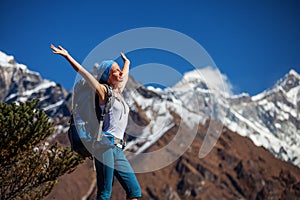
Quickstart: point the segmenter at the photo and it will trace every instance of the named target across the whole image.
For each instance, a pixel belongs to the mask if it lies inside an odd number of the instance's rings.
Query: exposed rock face
[[[193,143],[183,155],[178,159],[162,169],[136,175],[140,181],[144,195],[143,199],[300,199],[299,159],[300,117],[300,76],[292,70],[280,80],[271,88],[253,97],[246,94],[234,96],[226,94],[209,87],[204,81],[190,72],[176,86],[164,90],[144,87],[130,78],[124,95],[131,109],[130,118],[127,130],[130,135],[127,151],[140,153],[155,151],[165,146],[172,141],[178,132],[179,127],[187,134],[178,139],[183,140],[191,134],[191,128],[199,126],[198,132]],[[56,124],[56,131],[51,138],[67,146],[68,142],[65,134],[70,113],[72,94],[67,92],[61,85],[42,78],[38,73],[28,70],[26,66],[15,62],[13,57],[0,52],[0,100],[5,102],[24,101],[34,98],[40,98],[41,106]],[[95,174],[92,170],[92,162],[87,162],[71,174],[63,176],[55,189],[46,199],[78,199],[87,194],[91,198],[95,197]],[[199,159],[198,153],[208,128],[209,119],[222,121],[223,131],[212,151],[204,159]],[[113,192],[113,199],[124,199],[125,194],[116,180]],[[167,153],[176,154],[176,148],[171,148]],[[154,159],[146,161],[150,163],[159,162]]]
[[[204,159],[199,159],[198,154],[203,141],[203,136],[207,131],[207,126],[200,125],[198,133],[191,147],[177,161],[162,169],[146,173],[136,174],[141,185],[143,194],[143,199],[153,199],[158,200],[163,199],[206,199],[210,200],[229,199],[300,199],[300,169],[290,163],[285,162],[275,158],[271,153],[264,148],[255,146],[249,138],[243,137],[225,128],[218,142],[211,152]],[[154,144],[145,152],[155,151],[166,145],[174,137],[174,133],[178,127],[174,127],[165,134]],[[123,199],[126,195],[119,182],[115,180],[113,190],[112,199]],[[96,189],[90,196],[90,199],[95,198]],[[153,163],[153,160],[148,161]]]
[[[198,134],[189,151],[185,152],[178,160],[165,168],[160,170],[144,174],[137,174],[143,189],[144,199],[300,199],[300,169],[289,163],[284,162],[277,159],[264,148],[255,146],[251,140],[241,136],[225,128],[217,144],[207,157],[203,159],[198,159],[198,154],[202,139],[207,130],[205,126],[200,126]],[[158,148],[158,144],[165,146],[167,141],[172,139],[172,135],[166,133],[157,143],[150,147],[147,151],[152,151]],[[120,196],[119,184],[114,194],[117,200]]]
[[[55,135],[65,132],[67,123],[67,118],[70,116],[69,103],[71,95],[59,84],[42,78],[39,73],[31,71],[24,64],[20,64],[15,61],[13,56],[9,56],[1,52],[0,53],[0,101],[8,103],[18,101],[24,102],[29,100],[38,98],[40,101],[40,105],[51,118],[55,122],[56,126],[56,131]]]

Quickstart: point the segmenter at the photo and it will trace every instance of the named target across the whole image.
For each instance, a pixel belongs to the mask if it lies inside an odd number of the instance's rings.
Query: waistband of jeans
[[[114,138],[114,145],[116,145],[120,144],[122,147],[125,143],[125,141],[116,137],[110,133],[109,132],[105,132],[103,131],[102,133],[107,136],[110,136]]]

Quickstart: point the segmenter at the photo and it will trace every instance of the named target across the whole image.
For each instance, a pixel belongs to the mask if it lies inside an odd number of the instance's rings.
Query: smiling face
[[[118,85],[119,83],[123,81],[123,74],[119,66],[115,61],[112,65],[111,69],[110,70],[110,74],[107,82],[111,85],[114,86]]]

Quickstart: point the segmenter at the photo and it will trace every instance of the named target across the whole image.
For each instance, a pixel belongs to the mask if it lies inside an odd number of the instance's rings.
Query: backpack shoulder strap
[[[100,142],[103,136],[102,134],[101,134],[103,126],[103,122],[105,114],[107,113],[112,106],[115,100],[115,96],[113,92],[111,87],[109,85],[105,84],[104,85],[107,89],[107,100],[105,104],[105,108],[102,110],[100,107],[100,117],[98,118],[99,122],[99,127],[98,132],[96,137],[96,141]],[[96,108],[98,108],[101,106],[97,105],[96,104]],[[97,113],[97,110],[96,111]]]
[[[99,121],[103,120],[105,115],[113,105],[114,101],[115,101],[115,97],[114,93],[109,85],[105,84],[104,85],[107,90],[107,98],[105,104],[104,109],[101,108],[99,102],[99,97],[96,93],[95,98],[95,104],[96,114],[98,121]]]
[[[107,113],[112,106],[115,100],[115,96],[113,90],[112,92],[112,88],[109,85],[105,84],[103,85],[106,87],[107,91],[107,100],[105,104],[104,115]]]

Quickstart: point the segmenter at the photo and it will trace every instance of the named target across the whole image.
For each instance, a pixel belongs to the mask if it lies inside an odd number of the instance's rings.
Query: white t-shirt
[[[106,114],[104,118],[103,124],[103,128],[102,130],[111,134],[117,138],[119,139],[123,139],[125,130],[128,122],[129,107],[128,106],[124,101],[119,99],[116,97],[112,107],[110,109]],[[102,106],[101,106],[102,108],[104,107]]]

